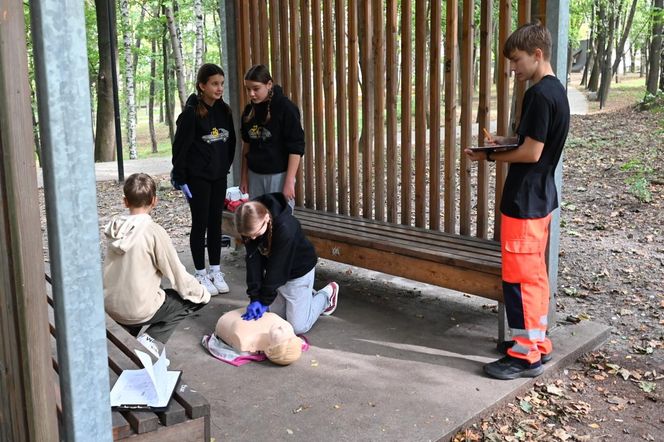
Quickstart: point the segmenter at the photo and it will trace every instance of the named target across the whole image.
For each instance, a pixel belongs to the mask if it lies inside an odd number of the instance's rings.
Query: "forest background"
[[[217,0],[85,0],[89,70],[89,81],[95,149],[95,161],[113,161],[116,157],[116,134],[112,68],[115,63],[118,79],[118,103],[122,137],[123,157],[130,159],[170,155],[175,122],[188,95],[195,91],[194,83],[198,65],[208,62],[222,65],[224,23],[225,19]],[[588,45],[581,83],[588,89],[590,99],[604,106],[613,82],[618,82],[622,76],[638,72],[643,81],[645,102],[664,92],[664,53],[662,46],[663,0],[570,0],[569,52],[570,70],[581,44]],[[37,161],[40,157],[39,126],[35,90],[31,38],[28,34],[28,48],[30,64],[30,83],[33,93],[34,142]],[[494,1],[493,42],[498,40],[497,30],[499,2]],[[479,34],[480,0],[475,0],[475,32]],[[476,35],[473,65],[478,76],[479,39]],[[29,5],[25,2],[26,27],[30,33]],[[500,53],[494,44],[492,58],[494,67]],[[280,2],[261,0],[269,7],[279,7]],[[441,25],[444,40],[445,16],[444,9]],[[420,0],[426,2],[428,12],[432,0]],[[362,66],[359,66],[361,91]],[[513,0],[513,10],[517,9],[517,1]],[[515,13],[513,27],[517,26]]]

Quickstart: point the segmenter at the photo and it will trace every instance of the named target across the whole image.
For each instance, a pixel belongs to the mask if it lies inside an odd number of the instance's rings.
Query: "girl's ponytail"
[[[202,95],[202,91],[198,90],[197,97],[198,98],[198,102],[196,108],[196,114],[199,118],[203,119],[207,117],[208,111],[205,105],[204,104]],[[198,89],[198,85],[197,88]]]

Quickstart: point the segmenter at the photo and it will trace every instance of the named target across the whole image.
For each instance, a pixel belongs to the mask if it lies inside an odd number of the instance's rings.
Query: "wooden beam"
[[[460,173],[459,178],[460,192],[459,223],[459,234],[464,235],[470,235],[471,215],[471,163],[463,152],[464,148],[473,144],[472,133],[472,101],[474,88],[473,79],[474,20],[474,0],[464,0],[463,5],[462,23],[461,72],[461,121],[460,144],[461,152],[459,160],[459,167]]]
[[[479,65],[480,69],[479,101],[478,112],[478,145],[484,146],[484,129],[490,132],[491,111],[490,107],[491,99],[491,84],[492,80],[491,73],[492,60],[491,41],[493,4],[493,0],[482,0],[481,4]],[[477,190],[477,214],[476,237],[487,238],[488,234],[489,212],[489,167],[486,161],[478,161]]]
[[[412,144],[411,140],[412,122],[412,112],[411,108],[412,100],[411,58],[412,48],[412,26],[411,22],[412,16],[412,5],[410,0],[402,0],[401,5],[401,98],[401,208],[401,223],[405,225],[411,225],[412,207],[411,175],[412,171]]]
[[[360,212],[360,203],[359,199],[360,191],[359,135],[359,78],[358,66],[359,60],[358,31],[358,6],[356,0],[348,0],[349,25],[348,32],[348,54],[349,59],[348,66],[349,134],[349,156],[350,214],[353,216],[359,216]]]
[[[0,14],[0,158],[0,251],[0,349],[0,395],[3,399],[0,405],[0,439],[16,441],[59,441],[53,378],[45,285],[43,279],[35,276],[35,270],[41,269],[44,261],[34,148],[27,61],[25,20],[22,2],[4,2]]]
[[[311,34],[309,0],[301,0],[300,5],[302,67],[302,80],[303,96],[302,105],[305,139],[304,172],[305,187],[305,207],[309,208],[313,208],[315,203],[314,188],[314,159],[315,155],[313,131],[313,117],[312,76],[312,71],[306,67],[311,66],[311,46],[310,48]]]
[[[336,97],[337,123],[337,147],[338,151],[337,156],[338,186],[338,212],[342,214],[348,214],[349,195],[348,158],[347,103],[346,54],[351,50],[346,44],[346,21],[345,0],[336,0],[336,11],[335,15],[336,27]]]

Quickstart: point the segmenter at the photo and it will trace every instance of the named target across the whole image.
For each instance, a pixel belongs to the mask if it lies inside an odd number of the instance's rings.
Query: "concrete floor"
[[[231,288],[231,294],[216,296],[198,317],[186,320],[169,341],[167,348],[172,368],[184,369],[183,378],[210,401],[212,416],[212,437],[217,441],[261,441],[265,440],[342,441],[394,440],[405,441],[447,440],[458,428],[531,385],[533,380],[497,381],[483,375],[482,365],[496,359],[497,315],[491,301],[322,260],[317,269],[317,288],[332,280],[338,280],[341,286],[339,307],[333,316],[321,318],[307,335],[311,348],[293,366],[279,367],[267,361],[235,367],[213,359],[200,344],[201,336],[213,332],[218,317],[226,311],[246,305],[243,254],[224,249],[222,267]],[[546,365],[545,377],[601,343],[608,335],[609,327],[583,320],[580,324],[561,324],[550,333],[555,347],[554,360]],[[181,258],[190,271],[192,264],[188,251],[182,251]]]

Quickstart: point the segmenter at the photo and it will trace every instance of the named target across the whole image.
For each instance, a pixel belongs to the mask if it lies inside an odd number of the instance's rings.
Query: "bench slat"
[[[313,209],[297,208],[294,215],[299,219],[330,220],[340,223],[350,223],[354,225],[366,226],[378,230],[384,230],[392,232],[404,232],[409,234],[413,233],[417,235],[433,238],[443,238],[450,242],[456,242],[472,244],[477,248],[499,249],[499,243],[495,241],[469,236],[464,236],[412,226],[408,226],[382,221],[344,215],[334,213],[317,211]]]
[[[459,265],[466,263],[476,264],[491,267],[500,268],[501,262],[500,253],[495,251],[485,251],[477,250],[458,244],[440,244],[428,239],[414,236],[406,237],[388,236],[384,233],[369,230],[365,227],[359,228],[348,225],[330,225],[328,221],[314,223],[310,221],[301,221],[303,231],[309,236],[315,236],[342,241],[356,243],[401,253],[406,250],[410,256],[417,256],[421,254],[422,258],[436,260],[437,256],[444,260],[449,259],[453,260]]]

